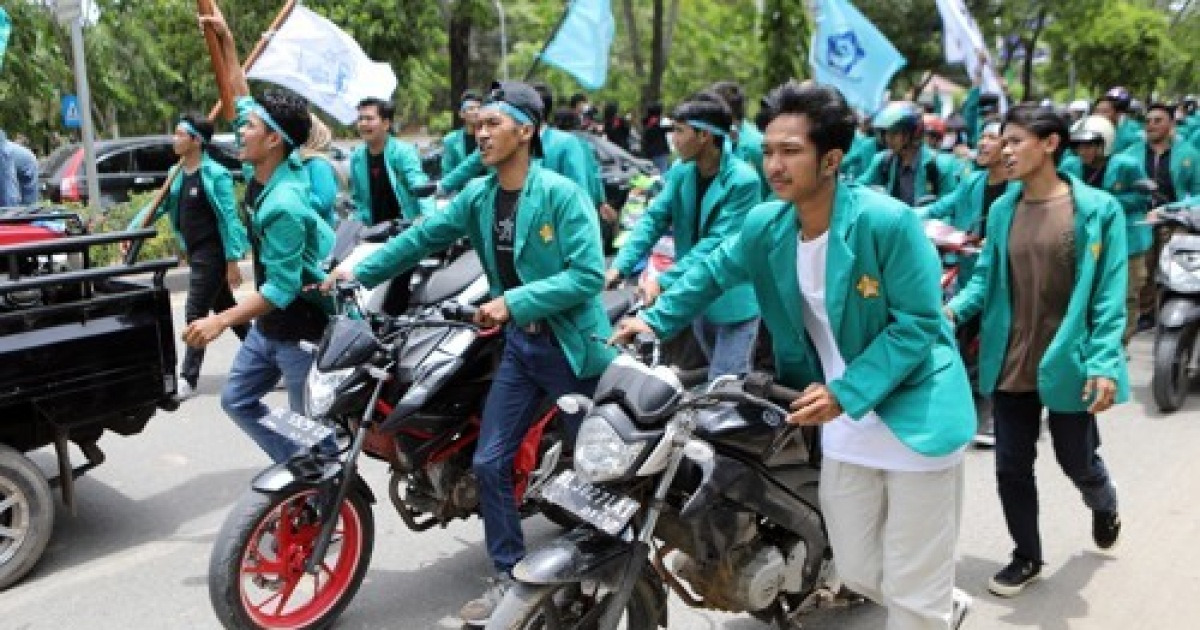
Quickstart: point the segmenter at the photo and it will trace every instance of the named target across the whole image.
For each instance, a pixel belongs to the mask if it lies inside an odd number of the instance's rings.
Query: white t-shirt
[[[838,461],[881,470],[911,472],[925,472],[943,470],[959,463],[962,458],[962,450],[943,457],[928,457],[916,452],[900,441],[882,421],[873,410],[857,421],[845,414],[822,426],[822,446],[825,457]],[[826,384],[840,378],[846,370],[846,364],[832,332],[826,305],[825,287],[828,232],[808,242],[798,235],[796,267],[799,287],[804,300],[803,315],[806,330],[820,357]]]

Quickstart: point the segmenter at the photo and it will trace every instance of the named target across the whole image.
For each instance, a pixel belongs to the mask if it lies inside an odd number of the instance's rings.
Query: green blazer
[[[205,154],[199,167],[201,183],[207,200],[214,211],[226,261],[235,261],[243,259],[249,247],[246,229],[238,214],[232,176],[227,169]],[[179,203],[182,192],[183,176],[174,177],[167,195],[159,205],[147,225],[155,223],[164,215],[169,215],[172,230],[180,250],[186,253],[186,245],[180,230]],[[133,229],[142,226],[149,208],[148,204],[130,221],[129,228]],[[172,174],[181,167],[177,165],[171,168]]]
[[[840,172],[851,181],[855,181],[868,170],[874,157],[878,151],[878,144],[875,138],[856,130],[853,142],[848,153],[841,163]]]
[[[434,212],[435,206],[432,198],[417,199],[411,192],[413,187],[425,184],[429,181],[421,166],[421,160],[419,154],[413,145],[390,136],[384,149],[385,163],[391,185],[405,218],[412,219]],[[356,207],[361,221],[368,225],[375,223],[372,216],[372,204],[368,166],[367,148],[365,143],[355,149],[350,158],[350,179],[351,195]]]
[[[982,233],[983,202],[987,187],[988,171],[978,170],[967,175],[954,190],[951,194],[927,206],[914,209],[921,220],[934,219],[941,220],[961,230],[977,233]],[[975,265],[976,256],[965,256],[958,259],[960,267],[958,278],[958,286],[964,286],[972,275]],[[1006,192],[1010,192],[1021,187],[1018,182],[1008,181]]]
[[[958,353],[950,326],[941,313],[940,263],[915,214],[906,205],[861,185],[838,183],[831,220],[826,275],[827,309],[837,345],[848,365],[843,377],[827,384],[847,414],[857,420],[873,410],[903,443],[924,456],[943,456],[960,448],[973,436],[976,422],[967,375]],[[772,339],[778,379],[796,389],[824,380],[819,357],[805,329],[797,270],[798,213],[792,205],[781,201],[762,203],[750,212],[738,237],[726,240],[715,252],[692,268],[642,316],[660,336],[667,337],[685,326],[714,298],[740,283],[750,281]]]
[[[1116,128],[1116,136],[1114,142],[1113,154],[1121,153],[1128,149],[1131,145],[1144,139],[1142,125],[1128,116],[1124,116]]]
[[[1148,178],[1140,159],[1134,159],[1125,154],[1114,154],[1108,158],[1100,188],[1114,196],[1124,211],[1126,230],[1126,240],[1128,255],[1134,255],[1146,252],[1151,246],[1153,239],[1151,227],[1144,224],[1145,215],[1149,208],[1149,196],[1134,190],[1134,182]],[[1082,161],[1076,155],[1071,159],[1064,158],[1058,171],[1081,179],[1083,175]]]
[[[662,191],[653,199],[612,265],[624,276],[629,276],[636,265],[669,229],[673,230],[676,258],[674,265],[658,278],[660,285],[666,290],[692,266],[702,260],[725,240],[739,234],[745,216],[760,200],[760,180],[750,165],[725,150],[717,175],[698,205],[697,198],[698,171],[694,162],[682,162],[673,167]],[[703,313],[712,323],[727,324],[747,321],[759,314],[750,283],[743,283],[720,295]],[[701,233],[696,233],[697,217],[702,228]]]
[[[319,215],[332,227],[337,226],[338,218],[335,205],[340,187],[337,173],[330,159],[323,154],[319,154],[301,158],[309,179],[310,189],[313,204]]]
[[[938,155],[922,143],[917,160],[914,188],[914,201],[927,194],[935,194],[935,184],[927,181],[928,164],[933,163],[938,176],[936,184],[936,194],[939,198],[949,195],[957,185],[957,168],[948,168]],[[866,171],[857,179],[857,183],[869,186],[881,186],[887,191],[892,191],[899,166],[898,160],[892,160],[892,151],[884,150],[876,153]]]
[[[443,151],[441,161],[441,171],[444,176],[452,171],[465,161],[468,157],[464,140],[465,134],[465,128],[460,128],[447,133],[442,140],[442,145]]]
[[[751,121],[743,120],[738,131],[738,141],[733,153],[753,168],[760,181],[761,195],[763,199],[769,198],[773,193],[766,179],[763,162],[763,143],[764,137],[761,131]]]
[[[541,319],[549,324],[577,376],[587,378],[601,374],[617,353],[604,342],[612,331],[599,297],[604,283],[604,262],[597,214],[582,190],[575,184],[533,162],[516,209],[515,268],[523,286],[503,292],[514,323],[522,326]],[[495,198],[500,185],[495,174],[472,181],[443,212],[430,215],[395,238],[357,266],[353,273],[368,288],[411,268],[431,252],[441,250],[465,235],[470,239],[487,274],[493,296],[499,296],[501,284],[495,257],[493,231]]]
[[[1110,194],[1085,185],[1076,177],[1068,175],[1075,204],[1075,234],[1076,280],[1064,320],[1043,357],[1038,368],[1038,390],[1044,404],[1055,412],[1084,412],[1089,403],[1080,399],[1086,378],[1107,376],[1118,384],[1117,403],[1129,400],[1129,386],[1122,337],[1126,322],[1127,252],[1124,214],[1118,202]],[[1009,262],[1009,234],[1021,191],[1016,189],[995,201],[988,217],[988,237],[970,282],[948,305],[958,321],[965,321],[982,312],[979,387],[987,395],[995,390],[1007,351],[1012,317]]]
[[[1172,141],[1170,149],[1171,153],[1169,167],[1170,178],[1178,199],[1200,195],[1200,152],[1189,143],[1182,141]],[[1143,166],[1143,170],[1149,172],[1145,167],[1147,144],[1144,140],[1140,140],[1127,148],[1124,154],[1130,157]]]

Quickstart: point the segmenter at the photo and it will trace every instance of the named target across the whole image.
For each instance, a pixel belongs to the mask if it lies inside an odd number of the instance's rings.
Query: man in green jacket
[[[609,283],[629,276],[635,267],[668,230],[673,230],[676,258],[674,265],[659,277],[643,281],[641,288],[645,301],[650,304],[693,265],[697,264],[725,240],[739,233],[745,214],[760,201],[760,181],[753,168],[726,149],[726,140],[733,121],[730,111],[720,96],[713,92],[702,92],[682,103],[675,112],[675,144],[680,162],[673,168],[664,189],[654,198],[608,272]],[[694,335],[709,361],[709,379],[723,375],[743,375],[749,372],[758,326],[758,310],[750,283],[743,283],[720,297],[693,322]]]
[[[462,611],[463,621],[474,627],[484,626],[511,581],[511,569],[522,559],[525,550],[511,475],[514,457],[539,404],[568,393],[592,394],[599,377],[616,353],[602,342],[611,329],[599,297],[605,277],[597,215],[583,190],[565,178],[540,166],[533,158],[540,153],[541,98],[530,86],[515,81],[496,84],[480,112],[479,151],[491,174],[473,181],[443,211],[410,228],[352,270],[338,269],[336,277],[357,279],[369,288],[415,265],[425,256],[465,236],[472,241],[487,274],[493,298],[479,309],[478,325],[505,327],[506,345],[485,405],[473,466],[478,482],[487,547],[498,576],[482,597],[467,604]],[[566,419],[572,429],[580,418]]]
[[[1127,249],[1130,258],[1127,268],[1129,274],[1126,310],[1133,315],[1128,318],[1124,339],[1126,345],[1136,330],[1141,289],[1147,280],[1146,252],[1150,249],[1153,240],[1151,228],[1145,224],[1145,215],[1149,208],[1149,196],[1137,190],[1135,184],[1147,178],[1146,173],[1139,161],[1125,154],[1112,154],[1115,132],[1107,118],[1100,116],[1089,116],[1071,133],[1071,143],[1077,155],[1077,160],[1065,160],[1060,170],[1081,179],[1085,184],[1109,192],[1117,199],[1124,211]]]
[[[334,233],[312,204],[307,176],[295,150],[307,141],[311,123],[306,100],[288,91],[269,91],[256,101],[249,96],[249,88],[226,22],[218,10],[214,16],[201,16],[201,24],[211,26],[222,47],[225,67],[236,100],[239,159],[252,167],[253,175],[247,183],[244,204],[248,216],[257,290],[234,307],[189,323],[182,337],[190,347],[203,348],[218,338],[226,329],[254,322],[230,369],[220,400],[227,414],[276,462],[286,461],[298,448],[293,442],[258,423],[270,410],[261,400],[283,378],[286,383],[290,406],[296,413],[304,413],[304,385],[312,363],[312,354],[300,347],[300,341],[319,341],[328,320],[324,298],[315,292],[305,294],[303,287],[319,283],[325,278],[320,265],[333,246]],[[324,446],[333,448],[332,439]]]
[[[868,170],[878,149],[878,142],[874,136],[857,129],[849,152],[841,164],[841,172],[848,181],[855,181]]]
[[[478,121],[478,112],[482,104],[482,99],[474,90],[465,90],[461,97],[458,114],[461,118],[463,126],[446,134],[442,142],[443,152],[441,162],[441,171],[443,175],[450,173],[462,163],[476,150],[477,143],[475,137]]]
[[[1127,261],[1124,212],[1111,194],[1089,187],[1073,176],[1061,176],[1056,169],[1069,132],[1064,118],[1049,108],[1018,106],[1008,112],[1003,130],[1011,175],[1022,182],[1023,189],[1006,194],[994,204],[989,215],[988,237],[971,281],[946,307],[950,319],[964,322],[982,313],[979,384],[982,391],[993,396],[996,434],[995,461],[999,493],[1009,532],[1015,544],[1011,562],[991,579],[988,590],[1002,597],[1015,596],[1040,574],[1043,558],[1038,527],[1038,503],[1034,467],[1044,408],[1049,411],[1049,428],[1058,463],[1079,490],[1092,513],[1093,541],[1103,551],[1115,545],[1120,529],[1115,488],[1097,451],[1100,443],[1095,415],[1128,398],[1128,382],[1122,340]]]
[[[723,292],[750,281],[773,343],[778,380],[804,392],[791,406],[790,424],[822,426],[821,504],[839,575],[848,587],[887,607],[888,628],[944,630],[955,626],[969,600],[953,590],[962,483],[962,452],[975,427],[969,383],[947,322],[941,316],[940,263],[916,216],[907,206],[867,187],[839,182],[839,166],[854,137],[854,113],[840,93],[831,87],[789,82],[769,95],[763,165],[778,201],[761,204],[749,213],[740,232],[692,267],[642,315],[622,322],[614,340],[624,341],[643,331],[667,338],[680,330]]]
[[[184,321],[190,323],[213,312],[223,311],[237,305],[231,290],[238,288],[242,281],[239,265],[249,247],[246,230],[237,212],[232,176],[228,170],[205,153],[214,133],[213,123],[199,115],[187,114],[180,119],[173,136],[173,148],[182,163],[172,169],[170,190],[151,215],[146,207],[131,221],[130,228],[148,227],[166,215],[181,251],[186,257],[189,268],[189,281]],[[177,393],[178,399],[188,399],[195,393],[204,356],[204,349],[187,347],[180,369],[181,382]],[[249,327],[241,324],[233,329],[240,339],[245,339]]]
[[[940,198],[949,194],[957,184],[956,169],[946,167],[926,145],[923,135],[922,112],[914,103],[902,101],[890,103],[874,117],[873,128],[883,135],[886,150],[876,153],[867,170],[857,180],[860,184],[879,187],[893,197],[911,206],[926,195],[932,195]]]
[[[733,133],[728,137],[732,147],[733,154],[752,167],[760,179],[761,196],[765,199],[772,195],[763,170],[763,156],[762,152],[763,134],[754,123],[745,117],[746,101],[745,92],[741,85],[733,81],[720,81],[708,88],[722,97],[730,109],[733,117],[732,129]]]
[[[354,150],[350,159],[350,181],[351,195],[361,221],[368,226],[398,218],[413,219],[434,212],[434,201],[429,198],[419,199],[413,192],[414,188],[428,183],[428,178],[421,168],[421,160],[417,149],[409,143],[399,140],[391,134],[395,110],[394,104],[377,98],[368,98],[359,103],[357,128],[364,143]]]
[[[1130,107],[1133,99],[1127,89],[1120,87],[1114,87],[1098,100],[1093,108],[1094,114],[1107,118],[1113,125],[1116,133],[1111,149],[1111,153],[1120,153],[1136,142],[1142,139],[1142,127],[1130,114]]]
[[[1167,104],[1155,103],[1148,108],[1146,118],[1145,140],[1139,140],[1126,149],[1125,154],[1142,165],[1148,177],[1156,182],[1157,190],[1151,197],[1151,208],[1190,197],[1200,196],[1200,154],[1188,141],[1178,141],[1172,108]],[[1153,329],[1157,297],[1157,285],[1152,281],[1148,281],[1141,288],[1137,318],[1137,330]],[[1153,279],[1161,250],[1171,231],[1167,228],[1152,230],[1153,241],[1145,259],[1146,276]],[[1130,312],[1129,317],[1134,318],[1136,313]]]

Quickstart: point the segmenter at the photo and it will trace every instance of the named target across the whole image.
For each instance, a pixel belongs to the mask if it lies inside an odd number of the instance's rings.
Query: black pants
[[[998,488],[1007,526],[1016,546],[1014,556],[1041,563],[1043,559],[1038,523],[1038,495],[1034,472],[1036,445],[1041,429],[1042,404],[1037,392],[1013,393],[996,391],[993,395],[995,424],[995,457]],[[1097,451],[1101,443],[1095,416],[1088,413],[1062,413],[1050,411],[1048,423],[1055,455],[1062,470],[1081,492],[1085,505],[1093,511],[1117,511],[1117,500],[1115,490],[1105,466]]]
[[[213,254],[197,254],[189,259],[190,272],[189,285],[185,308],[185,321],[189,323],[207,316],[212,312],[220,312],[236,306],[232,291],[226,279],[226,262],[221,252]],[[197,383],[205,350],[190,347],[186,348],[181,368],[181,377],[194,387]],[[232,327],[239,338],[244,340],[249,329],[247,325]]]

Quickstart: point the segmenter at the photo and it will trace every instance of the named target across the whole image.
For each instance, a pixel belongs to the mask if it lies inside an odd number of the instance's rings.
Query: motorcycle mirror
[[[577,394],[568,394],[557,399],[557,405],[565,414],[570,415],[586,414],[591,411],[593,405],[591,400],[584,396]]]

